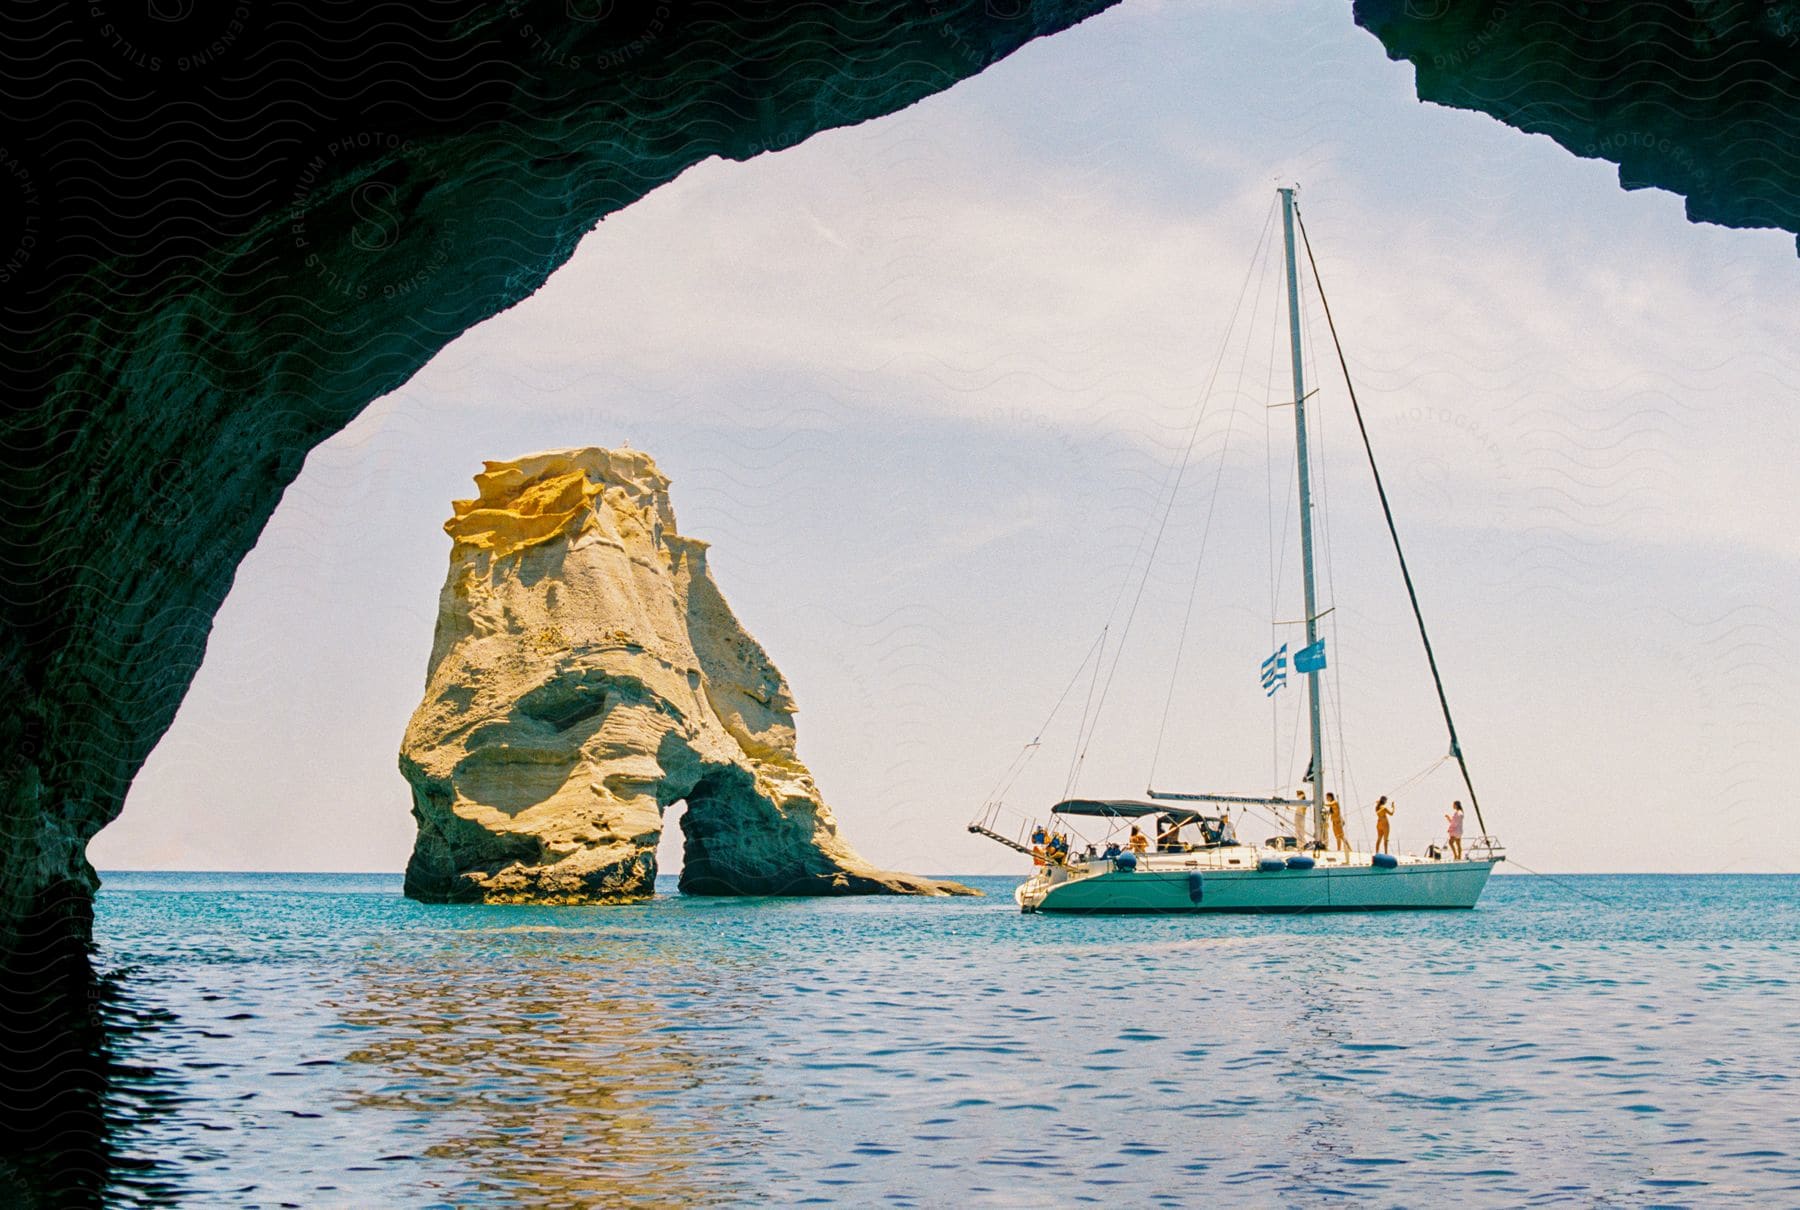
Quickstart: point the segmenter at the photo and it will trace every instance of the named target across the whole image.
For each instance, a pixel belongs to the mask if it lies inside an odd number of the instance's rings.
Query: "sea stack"
[[[585,447],[484,464],[476,499],[455,501],[446,529],[453,541],[423,701],[407,727],[398,764],[410,785],[418,833],[404,883],[407,896],[429,902],[620,903],[652,894],[663,810],[685,799],[683,892],[716,895],[956,894],[967,887],[874,868],[847,845],[795,747],[794,701],[781,674],[728,607],[706,567],[707,543],[679,535],[665,477],[642,452]]]

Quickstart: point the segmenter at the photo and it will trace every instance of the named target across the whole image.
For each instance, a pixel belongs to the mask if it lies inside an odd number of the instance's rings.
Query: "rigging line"
[[[1041,748],[1042,735],[1051,725],[1090,660],[1094,658],[1104,639],[1105,628],[1090,647],[1044,721],[1036,731],[1032,740],[1025,745],[989,796],[990,801],[999,803]]]
[[[1331,646],[1342,654],[1340,622],[1336,604],[1333,513],[1329,501],[1329,458],[1327,452],[1324,411],[1322,407],[1314,410],[1313,433],[1316,439],[1313,445],[1319,500],[1316,516],[1323,549],[1326,589],[1330,599],[1329,619],[1326,624]],[[1338,768],[1342,769],[1339,802],[1351,801],[1344,794],[1356,795],[1354,776],[1348,762],[1347,716],[1343,706],[1343,678],[1339,674],[1342,666],[1332,666],[1323,674],[1330,705],[1330,731],[1336,740]],[[1316,335],[1305,300],[1306,284],[1303,276],[1298,281],[1303,295],[1301,311],[1304,355],[1314,383],[1322,382],[1322,376],[1317,372]]]
[[[1306,731],[1299,716],[1304,712],[1301,698],[1296,694],[1292,710],[1295,720],[1291,735],[1287,768],[1287,777],[1280,783],[1285,787],[1291,787],[1306,779],[1293,777],[1302,743],[1306,737]]]
[[[1570,893],[1584,897],[1609,907],[1613,906],[1612,902],[1578,888],[1556,876],[1543,873],[1524,866],[1510,855],[1505,858],[1508,864],[1516,866],[1527,874],[1550,881]]]
[[[1451,758],[1445,754],[1423,768],[1386,792],[1385,796],[1392,801],[1403,791],[1409,790],[1414,784],[1421,781],[1435,771]]]
[[[1171,668],[1169,683],[1150,766],[1149,785],[1155,785],[1157,768],[1165,738],[1174,695],[1177,686],[1194,607],[1210,537],[1210,532],[1223,479],[1231,440],[1239,410],[1235,402],[1229,414],[1219,456],[1219,466],[1209,498],[1189,594],[1183,614],[1175,656]],[[1253,331],[1263,292],[1266,271],[1257,281],[1257,291],[1253,297],[1250,317],[1246,322],[1247,334]],[[1249,355],[1249,339],[1246,340],[1233,393],[1234,401],[1242,398],[1243,369]],[[1259,239],[1257,256],[1261,256],[1265,243]],[[1255,276],[1256,259],[1252,260],[1251,276]],[[1265,419],[1269,412],[1264,408]]]
[[[1037,730],[1032,741],[1034,745],[1040,741],[1043,733],[1048,728],[1079,677],[1088,660],[1092,658],[1104,639],[1105,627],[1096,639],[1078,666],[1070,681],[1057,699],[1045,721]]]
[[[1265,496],[1267,516],[1267,565],[1269,582],[1269,643],[1271,652],[1277,650],[1275,555],[1273,472],[1273,409],[1265,407]],[[1276,701],[1277,693],[1267,693],[1271,725],[1271,772],[1270,785],[1274,784],[1279,772],[1279,707]],[[1267,394],[1267,381],[1272,374],[1264,376],[1265,398]]]
[[[1250,268],[1242,285],[1207,389],[1202,396],[1202,408],[1196,418],[1181,460],[1169,468],[1158,491],[1158,500],[1166,489],[1170,494],[1163,518],[1165,524],[1179,489],[1181,476],[1184,471],[1201,423],[1210,403],[1210,388],[1224,357],[1249,280],[1249,272],[1254,270],[1273,221],[1275,203],[1271,202],[1265,221],[1265,226],[1251,257]],[[1150,537],[1151,530],[1146,526],[1139,534],[1138,543],[1122,577],[1118,592],[1106,616],[1107,627],[1114,620],[1131,584],[1131,573],[1135,568],[1138,555],[1144,552],[1146,539]],[[1149,562],[1154,559],[1155,546],[1151,547],[1151,560],[1146,563],[1145,578],[1148,574]],[[1156,532],[1159,540],[1161,533],[1160,526]]]
[[[1125,644],[1145,589],[1195,445],[1212,401],[1212,391],[1222,367],[1233,331],[1263,246],[1272,227],[1274,208],[1272,203],[1235,303],[1218,356],[1201,398],[1201,403],[1181,458],[1173,476],[1173,483],[1146,560],[1144,569],[1125,620],[1092,722],[1088,727],[1086,740],[1081,742],[1071,772],[1065,796],[1071,791],[1099,723],[1099,718],[1121,659]],[[1121,599],[1129,580],[1121,588]]]
[[[1094,690],[1098,682],[1101,667],[1104,662],[1104,644],[1110,625],[1110,621],[1103,628],[1101,634],[1101,657],[1095,661],[1093,677],[1090,681],[1081,719],[1077,729],[1075,751],[1072,755],[1072,762],[1062,795],[1065,799],[1071,796],[1073,787],[1085,750],[1082,738],[1083,731],[1086,727],[1093,700]]]
[[[1401,546],[1396,526],[1342,349],[1303,222],[1296,210],[1296,217],[1315,282],[1365,450],[1383,513],[1407,591],[1449,735],[1450,753],[1456,760],[1471,798],[1471,804],[1483,835],[1488,833],[1457,734],[1415,589]]]
[[[1289,466],[1290,482],[1287,495],[1283,497],[1282,529],[1278,539],[1275,526],[1275,507],[1272,409],[1265,409],[1266,506],[1268,511],[1268,543],[1270,650],[1277,650],[1280,573],[1285,563],[1285,555],[1278,564],[1277,550],[1284,551],[1288,515],[1286,509],[1292,490],[1293,466]],[[1281,783],[1280,702],[1278,694],[1271,694],[1271,785]],[[1274,380],[1280,329],[1278,308],[1275,321],[1270,327],[1269,356],[1264,378],[1265,394],[1270,392],[1269,384]]]

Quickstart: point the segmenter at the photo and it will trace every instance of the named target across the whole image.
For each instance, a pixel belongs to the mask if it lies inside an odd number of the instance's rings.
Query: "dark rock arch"
[[[0,93],[0,205],[16,217],[0,240],[0,367],[14,400],[0,426],[0,459],[12,507],[0,554],[0,1039],[0,1109],[24,1146],[92,1118],[91,1098],[66,1113],[33,1073],[76,1062],[82,1052],[53,1006],[86,1003],[93,883],[84,845],[117,811],[131,779],[174,716],[236,569],[311,448],[410,375],[460,331],[530,295],[595,222],[710,154],[741,159],[900,108],[1110,4],[1111,0],[810,5],[679,2],[590,6],[558,0],[395,7],[277,0],[252,6],[168,6],[172,23],[104,3],[17,4],[0,11],[0,51],[11,69]],[[1650,6],[1483,0],[1358,0],[1355,19],[1418,67],[1421,97],[1473,108],[1620,164],[1624,186],[1658,185],[1685,195],[1694,219],[1797,231],[1796,47],[1800,24],[1793,1]]]

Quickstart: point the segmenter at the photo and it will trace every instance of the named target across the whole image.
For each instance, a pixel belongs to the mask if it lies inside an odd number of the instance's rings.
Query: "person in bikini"
[[[1397,807],[1384,796],[1379,797],[1374,809],[1376,826],[1376,852],[1389,853],[1391,819]]]

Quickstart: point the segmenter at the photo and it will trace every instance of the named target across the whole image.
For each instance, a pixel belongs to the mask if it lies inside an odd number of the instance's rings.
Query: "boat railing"
[[[1506,852],[1504,846],[1497,837],[1489,834],[1483,834],[1472,839],[1466,847],[1469,858],[1501,862],[1506,860]]]

